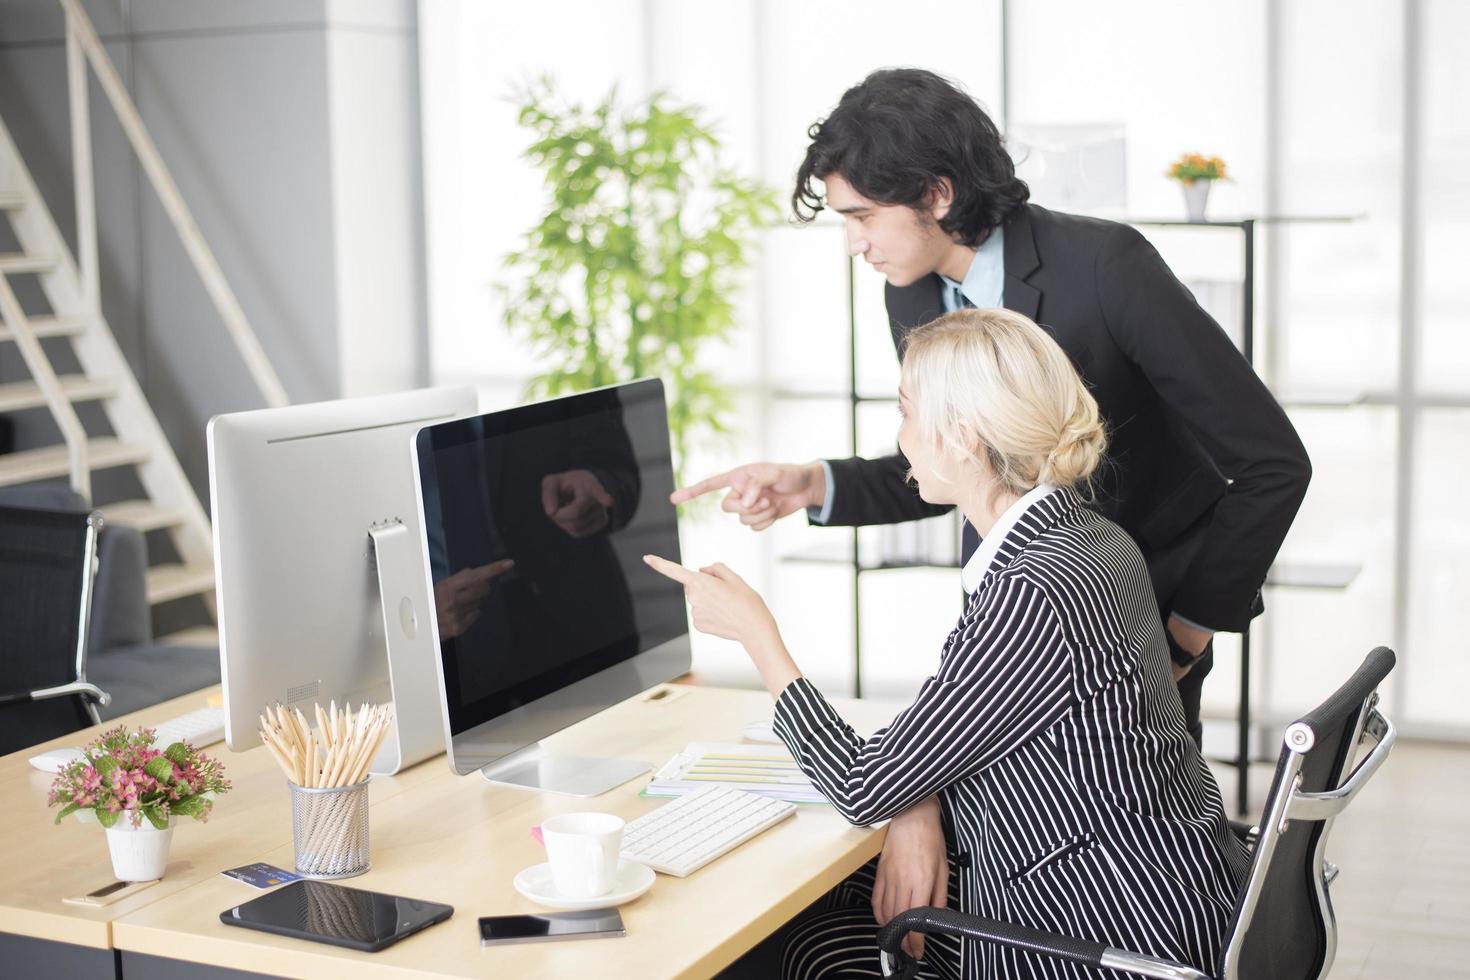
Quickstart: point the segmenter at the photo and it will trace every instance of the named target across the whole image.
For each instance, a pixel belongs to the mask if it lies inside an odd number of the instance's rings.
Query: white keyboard
[[[700,789],[678,798],[626,824],[621,856],[673,876],[683,878],[794,813],[797,806],[790,802],[772,799],[724,786],[716,785]]]
[[[161,749],[177,741],[188,742],[196,748],[201,748],[223,740],[225,733],[225,712],[223,707],[205,707],[168,720],[155,726],[157,735],[155,747]]]

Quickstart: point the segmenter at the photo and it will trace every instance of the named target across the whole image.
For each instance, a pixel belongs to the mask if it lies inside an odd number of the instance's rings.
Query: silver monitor
[[[427,427],[415,439],[423,567],[435,590],[434,628],[449,761],[460,775],[479,770],[494,781],[591,797],[650,769],[641,761],[559,756],[541,751],[537,741],[639,692],[689,671],[688,619],[682,589],[645,566],[640,556],[651,552],[679,561],[678,518],[669,498],[674,486],[663,385],[648,379]]]
[[[419,556],[420,529],[409,449],[419,427],[476,413],[476,390],[462,386],[221,415],[211,420],[207,432],[222,676],[228,746],[237,752],[259,744],[258,718],[266,705],[310,708],[313,702],[394,703],[396,730],[379,751],[370,771],[387,774],[444,750],[434,663],[437,658],[430,629],[432,603]]]

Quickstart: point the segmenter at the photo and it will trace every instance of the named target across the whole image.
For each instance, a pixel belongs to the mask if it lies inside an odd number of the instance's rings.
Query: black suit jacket
[[[1261,608],[1259,589],[1303,498],[1311,474],[1307,454],[1285,414],[1239,351],[1139,232],[1124,224],[1054,212],[1028,203],[1007,219],[1004,228],[1004,306],[1040,322],[1066,351],[1097,400],[1110,436],[1107,460],[1097,476],[1095,509],[1129,531],[1148,560],[1160,606],[1206,627],[1239,632]],[[898,456],[833,461],[834,487],[830,526],[890,523],[931,516],[947,509],[926,504],[903,479],[908,462]],[[901,357],[905,334],[944,313],[941,278],[933,274],[907,287],[887,286],[886,299],[894,343]]]

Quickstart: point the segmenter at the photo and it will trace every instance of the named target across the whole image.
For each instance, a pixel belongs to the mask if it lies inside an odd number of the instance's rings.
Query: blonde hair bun
[[[1090,480],[1102,460],[1108,442],[1096,402],[1066,354],[1047,332],[1025,316],[1005,309],[968,309],[951,312],[911,332],[905,342],[903,372],[910,399],[917,405],[920,434],[954,455],[985,460],[1004,489],[1018,495],[1039,484],[1076,488],[1090,498]]]
[[[1058,444],[1042,463],[1038,477],[1040,483],[1069,487],[1086,483],[1099,466],[1107,445],[1107,437],[1099,418],[1095,400],[1089,395],[1084,405],[1079,405],[1079,409],[1069,422]]]

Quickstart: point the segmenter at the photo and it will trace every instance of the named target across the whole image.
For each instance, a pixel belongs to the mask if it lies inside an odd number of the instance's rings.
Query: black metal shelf
[[[1257,215],[1207,219],[1196,221],[1173,218],[1156,218],[1144,216],[1112,219],[1127,224],[1138,226],[1199,227],[1243,227],[1246,223],[1261,224],[1325,224],[1348,223],[1364,219],[1366,214],[1347,215],[1341,214],[1301,215],[1283,214],[1279,215]]]
[[[1368,393],[1361,390],[1350,390],[1336,391],[1303,389],[1299,391],[1284,391],[1277,393],[1277,400],[1283,407],[1306,408],[1348,408],[1365,404],[1368,398]]]
[[[1362,565],[1347,563],[1279,562],[1271,566],[1265,585],[1280,588],[1335,591],[1344,590],[1353,583],[1362,569]],[[851,567],[855,564],[851,553],[845,548],[822,548],[818,547],[789,554],[779,558],[784,563]],[[934,569],[954,571],[961,568],[960,563],[915,559],[911,560],[859,561],[855,565],[864,572],[871,572],[913,569]]]
[[[1362,216],[1353,215],[1260,215],[1192,221],[1162,218],[1134,217],[1121,220],[1137,227],[1230,229],[1242,233],[1242,257],[1241,352],[1248,362],[1254,365],[1255,309],[1255,229],[1257,225],[1350,223]],[[1249,627],[1240,635],[1240,671],[1237,701],[1237,733],[1235,758],[1217,760],[1233,766],[1237,774],[1237,813],[1244,816],[1248,811],[1251,719],[1250,670],[1251,635]],[[1280,571],[1274,564],[1265,584],[1269,586],[1300,588],[1344,588],[1356,577],[1358,568],[1351,566],[1312,566],[1313,571],[1304,563],[1283,563]],[[1333,406],[1354,404],[1356,400],[1334,401]]]
[[[960,565],[956,563],[920,560],[897,560],[874,562],[861,561],[855,564],[850,554],[845,551],[813,549],[784,556],[780,560],[785,563],[834,566],[850,568],[855,567],[863,573],[871,572],[916,569],[937,569],[951,571],[958,570]]]
[[[868,403],[879,403],[896,404],[899,399],[894,395],[869,395],[815,390],[807,391],[792,389],[777,389],[772,392],[773,397],[786,400],[824,400],[850,402],[859,404]]]
[[[1339,591],[1348,588],[1356,579],[1362,568],[1362,564],[1297,562],[1277,562],[1271,566],[1265,585],[1281,588]]]

